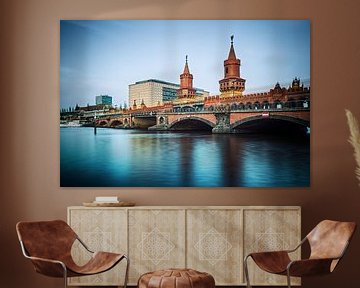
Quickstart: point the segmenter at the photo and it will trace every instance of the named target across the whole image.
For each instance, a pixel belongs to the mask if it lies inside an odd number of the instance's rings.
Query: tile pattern
[[[242,210],[187,210],[187,267],[201,271],[205,271],[213,275],[217,285],[239,285],[242,281],[242,273],[240,272],[242,268]]]
[[[161,232],[158,228],[154,228],[151,232],[142,232],[142,241],[136,246],[141,250],[142,260],[148,260],[157,265],[161,261],[170,261],[170,253],[175,247],[174,243],[170,239],[170,233],[166,232]]]
[[[185,267],[207,272],[213,275],[216,281],[216,285],[244,285],[243,264],[243,256],[251,252],[270,250],[281,250],[295,247],[300,242],[300,209],[296,208],[276,207],[252,207],[240,206],[233,209],[199,207],[160,208],[145,207],[108,209],[104,208],[81,208],[73,207],[69,209],[68,220],[73,228],[91,249],[127,253],[131,260],[129,280],[129,285],[136,285],[140,275],[146,272],[168,268],[181,268]],[[70,285],[102,286],[122,285],[125,268],[125,263],[121,263],[118,267],[105,273],[87,277],[71,278]],[[250,273],[251,283],[255,285],[282,285],[286,284],[286,278],[263,272],[250,261]],[[75,261],[81,265],[89,259],[88,253],[76,242],[72,251]],[[296,279],[292,284],[299,285],[300,281]],[[300,250],[294,257],[300,259]]]
[[[74,230],[88,247],[94,251],[103,251],[121,253],[126,253],[127,249],[127,216],[125,210],[85,209],[87,210],[79,210],[71,211],[69,215],[69,222]],[[107,272],[91,276],[69,278],[69,285],[109,285],[113,284],[120,285],[123,283],[126,264],[123,260],[122,263],[119,264],[111,270]],[[72,248],[72,254],[75,262],[80,265],[86,263],[90,257],[90,253],[87,252],[77,240]]]
[[[227,252],[233,247],[227,239],[227,233],[219,233],[215,228],[211,228],[208,232],[204,233],[199,233],[200,238],[198,242],[193,246],[199,253],[199,259],[208,261],[213,266],[219,261],[223,260],[227,260]]]
[[[244,210],[244,229],[245,233],[244,238],[244,243],[245,255],[252,252],[284,250],[294,248],[300,241],[300,229],[299,220],[300,214],[299,210],[282,210],[265,209],[261,210]],[[250,280],[252,285],[286,285],[286,277],[267,273],[258,268],[250,258],[249,263],[249,272]],[[292,284],[300,284],[299,278],[292,278]],[[298,259],[300,258],[300,249],[298,252],[291,256]]]
[[[131,260],[131,267],[129,280],[131,284],[136,284],[140,275],[146,272],[168,268],[185,268],[185,210],[180,210],[176,209],[170,210],[155,210],[145,209],[143,210],[129,210],[129,219],[132,219],[131,224],[129,222],[129,256]]]

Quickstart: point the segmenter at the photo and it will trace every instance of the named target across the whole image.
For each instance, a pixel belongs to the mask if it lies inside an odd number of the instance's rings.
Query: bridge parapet
[[[155,125],[149,129],[163,131],[172,130],[182,122],[189,121],[200,121],[207,125],[207,127],[211,128],[213,133],[234,133],[236,132],[235,128],[244,123],[255,120],[276,119],[295,123],[300,125],[310,127],[310,110],[303,108],[289,108],[285,109],[267,109],[232,111],[227,110],[223,111],[195,111],[190,113],[186,112],[180,112],[158,113],[156,116],[156,125]]]

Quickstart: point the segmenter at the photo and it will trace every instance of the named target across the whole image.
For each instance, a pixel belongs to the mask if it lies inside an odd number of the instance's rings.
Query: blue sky
[[[186,55],[188,55],[190,72],[194,75],[194,86],[209,91],[211,95],[219,94],[219,80],[223,78],[223,61],[227,58],[230,46],[230,36],[234,34],[234,45],[237,57],[241,60],[241,77],[246,79],[246,92],[267,90],[278,82],[288,86],[294,77],[299,77],[309,84],[310,76],[310,21],[305,20],[113,20],[60,20],[60,108],[78,105],[82,106],[95,104],[95,96],[105,94],[113,96],[113,104],[122,105],[128,98],[128,85],[145,79],[157,79],[179,84],[179,76],[183,70]]]

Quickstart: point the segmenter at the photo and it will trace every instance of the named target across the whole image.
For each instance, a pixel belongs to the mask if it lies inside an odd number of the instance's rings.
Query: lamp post
[[[96,128],[96,111],[95,109],[94,120],[94,135],[98,134],[97,133]]]

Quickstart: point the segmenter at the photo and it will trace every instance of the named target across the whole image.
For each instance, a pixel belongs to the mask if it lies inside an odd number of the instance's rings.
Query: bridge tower
[[[191,74],[190,73],[188,65],[188,57],[186,54],[186,60],[184,70],[182,74],[180,76],[180,89],[177,90],[177,95],[179,99],[188,98],[194,98],[195,96],[195,90],[193,87],[193,75]]]
[[[231,39],[231,45],[228,57],[224,62],[224,78],[219,81],[220,87],[221,97],[230,97],[240,95],[242,95],[242,93],[245,89],[245,82],[246,80],[240,77],[240,60],[236,58],[236,56],[233,44],[233,40],[234,36],[232,34]]]

